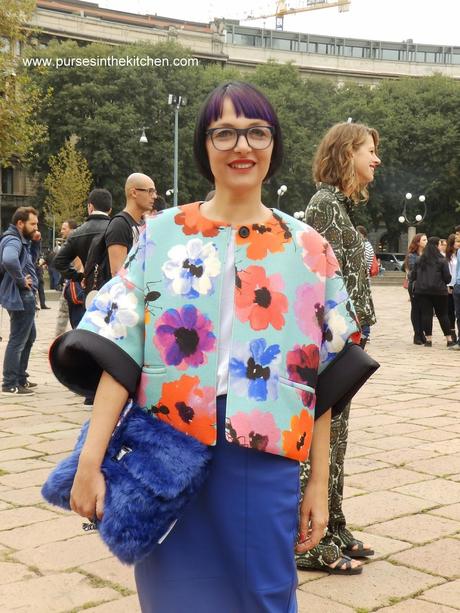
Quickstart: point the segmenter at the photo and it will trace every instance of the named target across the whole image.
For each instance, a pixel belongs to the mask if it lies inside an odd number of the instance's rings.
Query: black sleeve
[[[332,415],[335,416],[342,412],[346,406],[367,380],[381,365],[370,357],[359,345],[350,343],[346,345],[331,363],[327,365],[323,372],[319,375],[316,388],[315,420],[332,407]]]
[[[107,372],[125,388],[131,396],[134,396],[141,374],[141,369],[134,359],[113,342],[95,333],[82,329],[76,329],[65,333],[55,339],[50,348],[49,355],[50,364],[54,374],[59,381],[69,389],[78,394],[86,396],[94,395],[103,371]]]
[[[115,217],[109,224],[105,236],[106,246],[108,247],[112,245],[121,245],[126,247],[129,252],[133,242],[133,236],[132,229],[127,220],[120,217]]]
[[[65,244],[60,248],[53,261],[53,265],[56,270],[61,273],[62,277],[67,279],[80,280],[80,277],[75,269],[71,266],[72,262],[77,256],[75,252],[73,242],[70,236]]]
[[[450,283],[450,282],[452,278],[447,260],[445,258],[442,263],[442,276],[443,280],[446,284]]]

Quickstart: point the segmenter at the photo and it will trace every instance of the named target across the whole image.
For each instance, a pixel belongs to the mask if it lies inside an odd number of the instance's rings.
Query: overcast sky
[[[339,13],[336,7],[313,11],[285,17],[283,30],[290,31],[368,39],[395,41],[403,41],[411,38],[416,42],[460,46],[460,0],[351,0],[350,10],[345,13]],[[256,0],[213,0],[209,3],[180,0],[96,0],[100,6],[130,12],[206,22],[210,21],[215,17],[224,17],[243,20],[250,12],[256,15],[271,13],[275,11],[276,1]],[[265,27],[274,29],[275,25],[274,17],[259,21],[248,21],[246,25],[262,26],[265,20]],[[287,4],[292,7],[306,4],[306,0],[288,0]]]

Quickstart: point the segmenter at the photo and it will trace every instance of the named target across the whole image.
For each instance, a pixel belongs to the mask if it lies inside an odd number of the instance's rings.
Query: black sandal
[[[330,574],[341,575],[353,575],[362,574],[363,566],[356,567],[352,567],[352,559],[344,554],[339,560],[335,567],[332,567],[326,564],[318,563],[313,566],[304,567],[303,568],[301,564],[297,564],[297,568],[300,570],[309,570],[318,571],[316,570],[324,571]]]
[[[342,549],[343,554],[351,558],[366,558],[374,555],[374,550],[367,548],[365,548],[363,542],[354,538],[352,541],[348,543],[346,548]],[[358,548],[352,548],[356,546]]]

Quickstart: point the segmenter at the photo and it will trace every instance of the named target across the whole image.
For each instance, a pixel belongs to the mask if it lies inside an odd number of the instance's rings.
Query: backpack
[[[0,285],[2,282],[5,274],[5,270],[3,266],[3,253],[4,245],[2,245],[3,239],[8,236],[12,236],[18,238],[16,234],[10,230],[6,230],[0,237]],[[21,259],[24,249],[24,245],[21,240],[21,250],[19,255],[19,259]]]
[[[82,286],[77,281],[73,280],[68,280],[65,285],[63,294],[68,303],[75,305],[83,305],[85,302],[85,295]]]
[[[108,250],[105,241],[106,234],[111,222],[116,218],[120,218],[124,219],[131,229],[131,225],[128,219],[123,214],[116,214],[111,219],[104,232],[95,236],[90,245],[83,275],[83,281],[82,286],[87,297],[89,293],[99,291],[100,288],[112,278],[108,254]]]

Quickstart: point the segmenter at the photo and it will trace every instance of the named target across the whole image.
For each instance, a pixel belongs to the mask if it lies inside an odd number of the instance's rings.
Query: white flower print
[[[332,308],[327,315],[327,322],[324,341],[322,349],[322,356],[330,354],[336,354],[341,351],[345,344],[348,333],[348,328],[347,321],[337,308]]]
[[[86,314],[86,318],[97,328],[100,335],[111,340],[118,340],[127,336],[127,328],[133,327],[139,322],[139,316],[136,309],[138,301],[134,291],[127,289],[123,283],[118,279],[114,279],[114,282],[105,285],[99,292],[95,298]]]
[[[216,246],[212,242],[204,243],[200,238],[193,238],[185,244],[176,245],[169,250],[168,255],[169,259],[162,265],[162,270],[167,280],[168,287],[173,294],[180,295],[190,298],[197,298],[204,295],[211,295],[215,288],[215,281],[221,270],[221,264]]]

